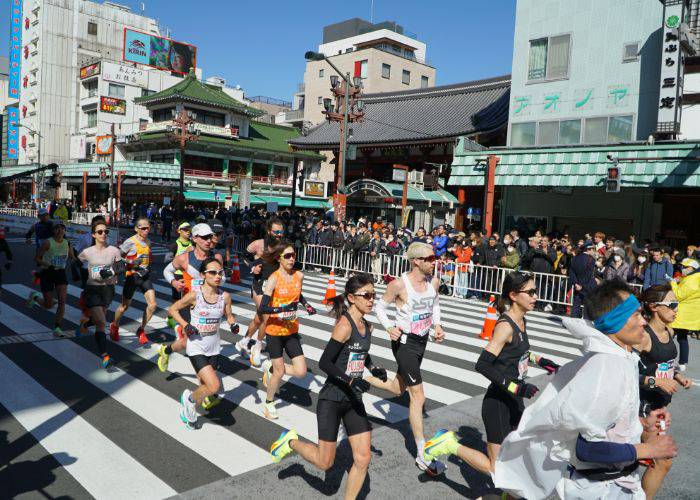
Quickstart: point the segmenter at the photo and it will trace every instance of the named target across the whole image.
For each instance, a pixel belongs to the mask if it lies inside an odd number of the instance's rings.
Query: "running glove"
[[[224,276],[229,279],[232,274],[232,269],[228,267],[224,267]]]
[[[352,383],[352,387],[359,391],[363,393],[368,392],[371,387],[371,385],[365,380],[361,378],[354,379]]]
[[[236,335],[238,334],[240,330],[240,326],[236,323],[230,325],[230,330],[232,334]]]
[[[188,337],[199,334],[199,332],[197,328],[192,325],[188,323],[183,330],[183,333]]]
[[[556,374],[560,367],[561,366],[546,358],[540,358],[540,360],[538,364],[541,368],[545,369],[548,373],[549,374]]]
[[[523,382],[521,383],[513,382],[509,382],[507,390],[516,396],[525,398],[529,399],[536,395],[539,390],[535,385]]]
[[[370,369],[370,373],[375,377],[379,379],[383,382],[386,382],[388,378],[386,369],[379,367],[373,367]]]
[[[304,306],[309,316],[310,315],[314,315],[318,312],[317,311],[314,307],[309,304],[307,304]]]

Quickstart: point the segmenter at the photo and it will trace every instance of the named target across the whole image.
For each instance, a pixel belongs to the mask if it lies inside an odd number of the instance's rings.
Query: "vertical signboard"
[[[20,95],[21,65],[21,50],[22,28],[22,0],[11,0],[10,37],[9,66],[9,76],[8,97],[11,99],[19,99]]]
[[[7,159],[18,159],[19,141],[19,109],[15,106],[11,107],[7,107],[8,118],[7,131]]]
[[[656,135],[667,136],[675,136],[680,130],[682,104],[683,72],[683,47],[680,40],[681,26],[685,20],[687,0],[664,0],[662,31],[663,35],[661,58],[660,89],[659,96]]]

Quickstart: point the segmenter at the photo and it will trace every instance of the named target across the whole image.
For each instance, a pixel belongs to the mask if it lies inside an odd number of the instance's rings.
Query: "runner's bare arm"
[[[179,324],[184,328],[188,323],[184,319],[179,311],[187,307],[191,307],[195,303],[196,299],[196,292],[189,292],[180,299],[171,305],[168,309],[168,314]]]
[[[227,321],[229,325],[233,325],[237,322],[235,316],[232,311],[232,300],[231,296],[228,292],[224,292],[224,313],[226,317]]]
[[[37,251],[34,260],[38,263],[40,267],[48,267],[44,261],[42,260],[43,256],[49,248],[49,242],[47,239]]]

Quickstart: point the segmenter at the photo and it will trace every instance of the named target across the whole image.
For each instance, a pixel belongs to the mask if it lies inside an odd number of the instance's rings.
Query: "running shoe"
[[[263,373],[262,378],[263,385],[267,388],[270,380],[272,367],[272,362],[268,358],[262,365],[262,369]]]
[[[80,323],[78,328],[76,331],[76,336],[83,335],[87,335],[89,326],[91,326],[91,322],[90,318],[85,317],[81,317],[80,319]]]
[[[191,430],[196,430],[196,428],[187,418],[184,413],[184,410],[181,409],[180,414],[180,419],[183,424],[184,424],[186,429]]]
[[[138,337],[139,343],[139,344],[143,345],[149,342],[149,340],[146,335],[143,327],[139,327],[136,333]]]
[[[687,365],[685,364],[679,364],[679,371],[681,372],[685,372],[687,369]]]
[[[167,354],[165,350],[167,346],[165,344],[161,344],[158,350],[159,357],[157,363],[159,368],[161,372],[165,372],[167,370],[169,362],[169,354]]]
[[[69,336],[58,326],[56,326],[53,330],[53,336],[56,338],[66,338]]]
[[[237,342],[236,341],[235,347],[240,354],[240,355],[244,357],[249,357],[248,346],[251,339],[245,336],[242,338]]]
[[[101,359],[101,364],[104,369],[105,369],[109,368],[112,364],[112,361],[109,355],[103,355]]]
[[[167,319],[167,326],[172,329],[175,329],[177,326],[178,325],[174,318],[170,316],[168,316]]]
[[[202,403],[202,408],[208,411],[215,407],[216,406],[220,403],[222,398],[217,394],[213,394],[215,395],[205,397]]]
[[[277,419],[279,417],[274,401],[273,402],[264,404],[263,415],[267,418],[271,420]]]
[[[446,471],[446,466],[442,462],[435,460],[431,460],[430,462],[426,463],[422,457],[422,453],[416,457],[415,462],[417,467],[431,477],[436,477],[442,474]]]
[[[119,342],[119,325],[113,322],[111,322],[109,326],[109,335],[112,341],[115,342]]]
[[[274,463],[278,463],[286,456],[292,453],[293,451],[289,444],[292,439],[299,439],[297,432],[293,429],[288,431],[284,431],[276,441],[272,445],[270,451],[271,456]]]
[[[182,412],[190,423],[195,423],[198,416],[196,410],[196,406],[194,402],[189,400],[192,393],[189,389],[185,389],[182,394],[180,400],[182,407]]]
[[[452,455],[456,453],[460,445],[454,432],[441,429],[431,438],[426,443],[423,450],[423,458],[425,463],[429,463],[437,459],[437,457],[448,455]]]
[[[262,347],[261,342],[256,342],[250,350],[250,355],[249,360],[252,366],[259,367],[261,364],[261,355]]]
[[[26,302],[27,307],[31,309],[32,308],[37,305],[36,300],[38,300],[41,296],[38,292],[34,291],[33,291],[31,292],[30,292],[29,296]]]

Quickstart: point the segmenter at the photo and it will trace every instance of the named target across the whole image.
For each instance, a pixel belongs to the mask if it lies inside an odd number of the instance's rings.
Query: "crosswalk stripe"
[[[38,383],[0,351],[0,401],[12,414],[17,421],[34,436],[41,445],[58,460],[65,469],[95,498],[162,498],[174,495],[175,491],[121,449]],[[106,471],[119,471],[119,474],[107,474]]]

